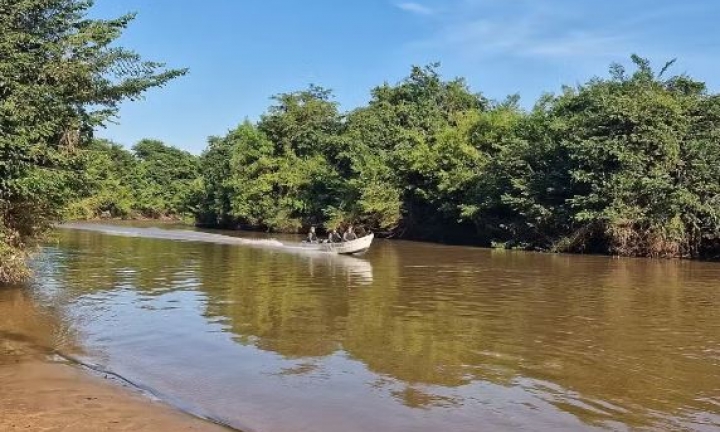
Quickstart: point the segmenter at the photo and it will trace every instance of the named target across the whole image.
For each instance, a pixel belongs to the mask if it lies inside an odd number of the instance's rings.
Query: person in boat
[[[311,243],[318,243],[318,239],[314,225],[313,227],[311,227],[307,237],[306,242]]]
[[[352,225],[351,224],[343,236],[343,240],[346,242],[350,241],[355,240],[358,238],[354,231],[354,229]]]
[[[354,231],[358,238],[361,238],[367,236],[368,234],[366,230],[363,225],[361,225],[356,229],[354,229]]]
[[[327,243],[339,243],[343,241],[342,237],[339,233],[336,228],[333,228],[329,234],[328,235]]]

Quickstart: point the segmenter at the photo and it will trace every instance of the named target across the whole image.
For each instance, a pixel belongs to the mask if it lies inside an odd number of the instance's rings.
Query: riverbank
[[[0,310],[4,312],[0,320],[0,431],[71,431],[75,432],[116,431],[150,432],[155,431],[181,431],[220,432],[228,429],[185,414],[157,401],[152,400],[135,390],[65,362],[49,360],[50,351],[42,342],[16,328],[21,324],[25,327],[42,326],[42,317],[34,317],[12,311],[28,311],[23,307],[12,308],[12,303],[25,302],[24,296],[0,292]],[[27,326],[28,318],[34,323]]]
[[[184,415],[161,403],[152,401],[128,389],[117,386],[69,365],[36,360],[12,364],[0,364],[0,381],[2,385],[2,395],[0,399],[0,430],[7,431],[104,431],[196,431],[218,432],[228,430],[219,426]]]

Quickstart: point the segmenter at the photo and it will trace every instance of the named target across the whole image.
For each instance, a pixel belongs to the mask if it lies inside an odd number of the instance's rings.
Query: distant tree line
[[[189,153],[164,144],[160,141],[147,139],[139,142],[129,151],[120,145],[104,140],[94,140],[84,152],[84,176],[83,189],[76,200],[71,201],[65,212],[65,217],[69,219],[87,219],[110,218],[135,219],[145,218],[160,219],[174,219],[191,218],[196,209],[194,206],[200,199],[202,180],[199,169],[199,158]]]
[[[521,109],[515,96],[497,103],[470,91],[463,79],[443,80],[435,65],[413,68],[409,77],[395,85],[385,84],[372,89],[370,103],[346,113],[340,112],[329,91],[320,87],[274,96],[274,103],[257,123],[246,121],[223,137],[213,137],[199,158],[153,141],[140,142],[131,153],[114,144],[98,142],[88,152],[88,182],[95,190],[71,206],[73,215],[96,216],[104,212],[117,216],[194,216],[199,224],[218,227],[249,227],[271,231],[296,232],[313,225],[329,228],[352,222],[389,236],[543,250],[635,256],[716,258],[720,253],[720,95],[709,93],[704,84],[684,75],[666,76],[672,62],[656,73],[645,59],[633,55],[633,71],[612,64],[609,75],[541,97],[531,110]]]

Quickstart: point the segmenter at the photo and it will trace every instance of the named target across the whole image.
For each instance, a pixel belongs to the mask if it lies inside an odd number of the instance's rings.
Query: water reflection
[[[40,270],[39,289],[46,303],[62,308],[67,319],[84,335],[86,348],[114,368],[139,375],[132,378],[152,382],[164,392],[185,398],[221,417],[267,430],[438,430],[500,430],[524,427],[539,430],[654,427],[696,430],[720,426],[720,265],[529,254],[405,243],[378,242],[364,259],[288,253],[281,250],[103,235],[91,232],[61,231],[58,246],[46,249],[45,260],[54,263]]]
[[[317,268],[322,272],[327,270],[332,274],[336,274],[340,273],[345,275],[347,284],[351,286],[358,285],[370,285],[373,281],[373,268],[371,263],[367,260],[350,256],[340,255],[334,255],[322,253],[313,253],[307,255],[310,277],[314,277]]]

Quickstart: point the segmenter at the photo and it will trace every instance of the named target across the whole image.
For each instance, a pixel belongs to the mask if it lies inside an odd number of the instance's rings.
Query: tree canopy
[[[25,246],[44,233],[60,216],[67,202],[83,188],[82,177],[85,150],[90,144],[94,129],[101,126],[116,113],[120,102],[138,99],[146,90],[163,85],[187,71],[176,69],[168,69],[161,63],[144,61],[134,52],[113,44],[133,19],[132,14],[109,20],[89,19],[87,13],[93,2],[77,0],[0,0],[0,146],[0,266],[0,282],[8,282],[22,277]]]
[[[389,235],[521,248],[650,256],[712,257],[718,254],[720,194],[718,95],[708,93],[704,84],[685,75],[667,76],[673,61],[656,73],[647,60],[633,55],[633,71],[611,64],[609,76],[543,96],[530,111],[520,108],[517,95],[495,102],[471,91],[462,79],[443,80],[436,65],[414,67],[408,77],[396,85],[384,84],[373,89],[368,105],[340,114],[330,92],[314,85],[305,91],[281,95],[256,125],[247,121],[226,136],[213,139],[201,162],[205,191],[201,199],[199,220],[212,224],[253,226],[269,230],[294,231],[315,224],[328,228],[356,222]]]

